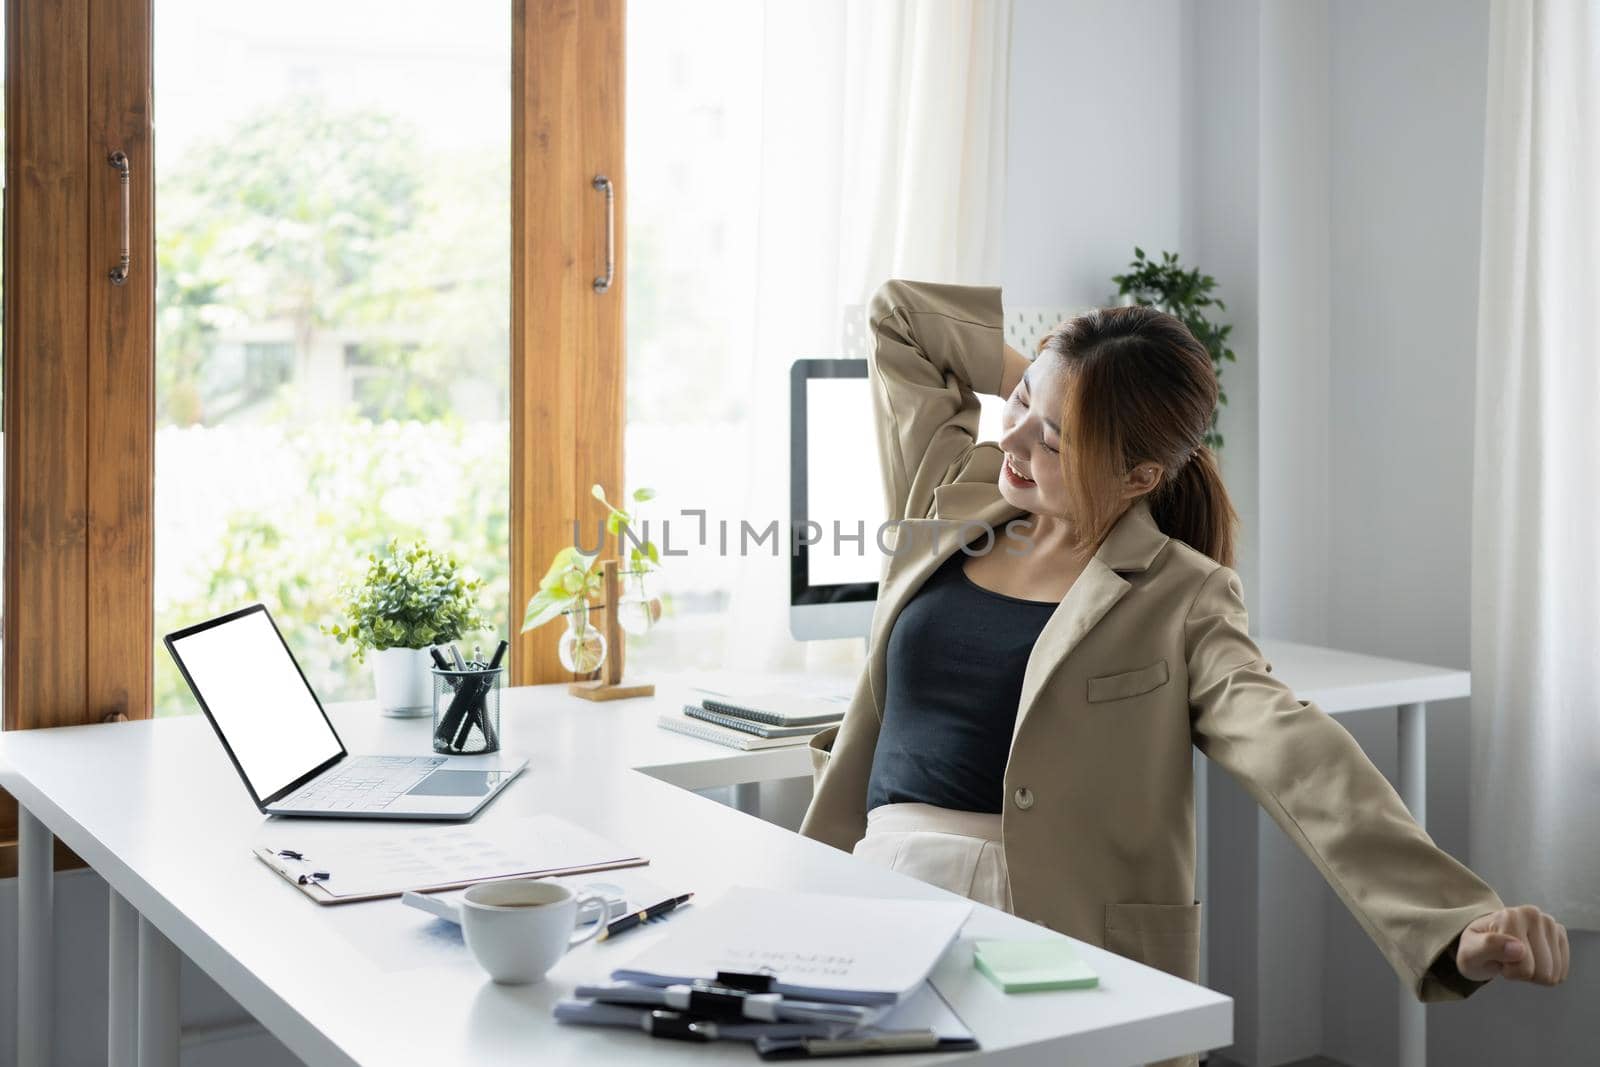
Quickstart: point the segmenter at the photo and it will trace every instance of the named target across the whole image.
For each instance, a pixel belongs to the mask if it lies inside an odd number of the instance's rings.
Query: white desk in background
[[[248,851],[268,824],[254,807],[203,717],[193,717],[0,734],[0,782],[21,805],[19,915],[20,1067],[51,1063],[51,835],[58,836],[108,882],[111,892],[108,1060],[113,1066],[170,1067],[179,1061],[178,952],[189,957],[295,1054],[313,1065],[560,1064],[752,1062],[752,1050],[737,1044],[690,1045],[554,1023],[550,1005],[579,981],[601,978],[658,933],[647,931],[573,951],[538,985],[503,989],[488,981],[464,949],[396,960],[390,946],[432,920],[392,900],[320,908],[263,867]],[[869,864],[678,788],[736,784],[808,772],[804,751],[742,753],[658,729],[654,716],[682,691],[658,677],[658,700],[594,704],[569,697],[562,686],[507,690],[503,710],[505,748],[529,757],[529,768],[475,820],[483,828],[538,812],[555,814],[636,849],[652,861],[643,874],[659,884],[691,888],[705,901],[734,883],[856,895],[940,897],[943,891]],[[1102,978],[1099,990],[1006,997],[979,975],[958,947],[936,970],[933,981],[984,1046],[974,1057],[999,1061],[1126,1065],[1226,1045],[1232,1040],[1229,998],[1087,945],[1079,949]],[[369,704],[331,709],[351,752],[427,751],[429,722],[380,719]],[[976,906],[964,937],[1039,937],[1041,929],[992,909]],[[295,819],[292,832],[303,840],[395,831],[395,824]],[[933,1054],[896,1063],[951,1063],[960,1054]]]

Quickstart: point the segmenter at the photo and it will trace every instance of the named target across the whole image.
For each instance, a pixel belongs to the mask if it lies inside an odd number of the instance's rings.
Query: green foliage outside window
[[[191,148],[161,177],[157,258],[158,424],[213,424],[232,411],[218,409],[216,373],[220,342],[233,335],[274,332],[293,349],[294,369],[283,395],[261,396],[264,418],[295,418],[308,406],[313,351],[331,333],[358,350],[367,367],[388,372],[387,381],[366,375],[355,397],[333,397],[332,406],[354,404],[373,419],[439,418],[443,396],[462,382],[503,394],[509,377],[509,153],[505,149],[455,158],[417,151],[424,139],[405,119],[377,111],[340,108],[315,93],[289,96]]]

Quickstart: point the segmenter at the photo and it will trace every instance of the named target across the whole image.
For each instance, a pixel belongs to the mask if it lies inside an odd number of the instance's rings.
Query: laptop
[[[165,635],[165,645],[261,812],[272,815],[455,821],[470,819],[523,770],[527,760],[493,756],[349,755],[265,606],[257,604]]]

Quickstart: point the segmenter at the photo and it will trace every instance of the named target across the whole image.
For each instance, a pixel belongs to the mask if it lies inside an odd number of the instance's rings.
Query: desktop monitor
[[[869,632],[882,556],[877,544],[877,530],[886,519],[866,359],[800,359],[791,367],[790,552],[790,631],[799,640],[865,636]]]
[[[799,640],[866,636],[869,631],[884,554],[876,539],[886,517],[867,359],[797,359],[791,368],[790,545],[790,631]],[[978,440],[996,440],[1000,436],[1003,401],[997,396],[979,395]]]

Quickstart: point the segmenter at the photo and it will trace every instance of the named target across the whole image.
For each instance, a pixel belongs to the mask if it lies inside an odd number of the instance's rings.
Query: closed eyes
[[[1012,394],[1011,399],[1025,409],[1029,408],[1028,399],[1023,390],[1020,388]],[[1048,442],[1041,440],[1042,446],[1048,451],[1058,455],[1060,451],[1059,447],[1050,445]]]

